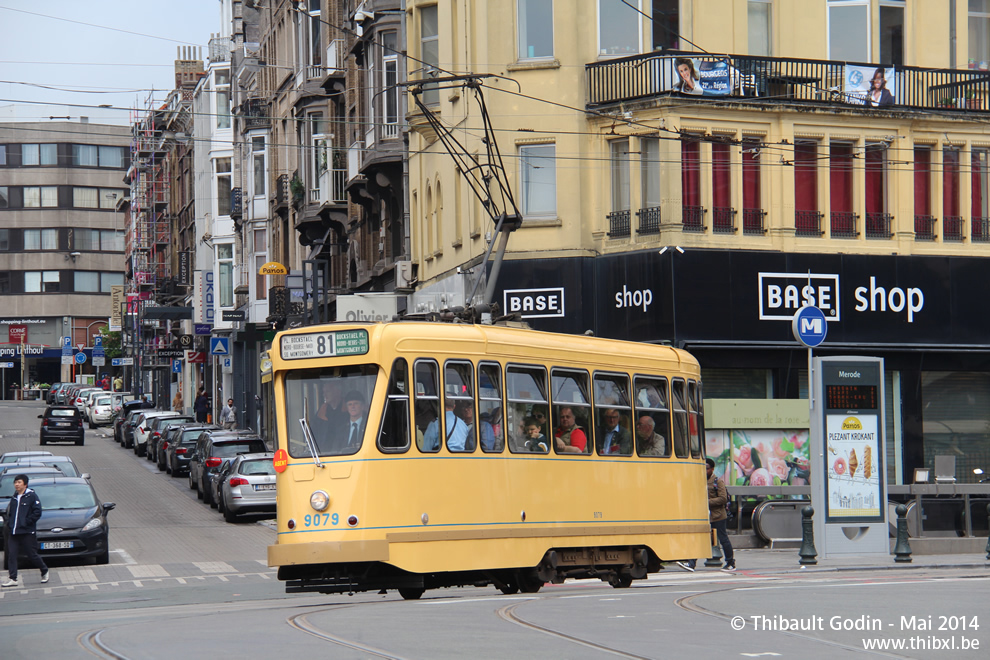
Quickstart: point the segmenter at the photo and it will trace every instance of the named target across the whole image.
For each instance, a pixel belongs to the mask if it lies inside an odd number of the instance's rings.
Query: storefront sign
[[[19,324],[17,325],[12,325],[8,326],[9,342],[14,343],[26,342],[28,337],[28,326],[23,324]]]
[[[397,296],[393,294],[378,294],[359,294],[338,296],[336,301],[337,307],[337,321],[356,322],[388,322],[398,314]]]
[[[565,308],[564,299],[564,290],[561,286],[554,288],[520,289],[508,289],[503,292],[504,300],[504,308],[507,313],[519,313],[524,318],[563,317]]]
[[[114,332],[121,331],[123,324],[123,306],[125,299],[125,285],[111,285],[111,309],[109,327],[109,331]]]
[[[201,323],[214,323],[215,317],[215,299],[214,272],[211,270],[201,270],[194,273],[194,300],[193,304],[194,312],[194,321]]]

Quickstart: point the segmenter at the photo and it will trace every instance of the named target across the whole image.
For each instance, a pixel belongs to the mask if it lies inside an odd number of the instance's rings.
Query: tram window
[[[429,360],[417,360],[414,365],[414,379],[415,383],[414,400],[414,421],[416,429],[417,447],[423,452],[434,452],[439,451],[439,439],[440,435],[439,426],[440,409],[439,388],[439,368],[436,362]]]
[[[378,370],[377,365],[356,365],[354,366],[297,370],[287,373],[284,380],[289,454],[294,457],[311,457],[312,453],[304,427],[308,429],[319,456],[351,455],[360,449],[367,424],[367,412],[373,399]],[[325,405],[328,393],[338,390],[344,394],[340,399],[341,406],[335,411]],[[319,416],[322,409],[325,416]]]
[[[478,429],[482,450],[486,452],[501,452],[504,446],[501,386],[501,369],[499,364],[481,364],[478,368],[478,396],[479,414]]]
[[[688,423],[687,402],[684,380],[679,378],[672,381],[673,399],[673,422],[674,452],[676,457],[685,458],[689,457],[688,448]]]
[[[388,385],[386,403],[383,414],[378,440],[379,450],[390,453],[407,451],[410,443],[409,404],[407,362],[400,357],[393,364],[391,376]]]
[[[702,454],[703,421],[701,409],[700,384],[693,380],[688,380],[688,425],[690,437],[690,449],[692,458],[700,458]]]
[[[551,373],[552,385],[551,398],[554,414],[554,444],[556,452],[562,454],[589,454],[591,450],[591,409],[588,385],[588,372],[553,369]]]
[[[636,444],[637,452],[640,456],[665,457],[670,455],[671,445],[668,439],[671,438],[671,417],[669,407],[668,387],[666,378],[641,377],[637,376],[634,381],[635,389]]]
[[[447,447],[450,452],[473,452],[476,444],[475,415],[473,377],[474,368],[471,362],[449,361],[444,364],[444,397],[445,409],[444,428]]]
[[[633,449],[631,415],[632,410],[629,400],[629,376],[616,374],[594,374],[594,395],[596,426],[595,442],[598,455],[610,455],[631,456]]]
[[[540,367],[516,366],[507,366],[506,371],[506,438],[510,451],[516,453],[547,453],[549,449],[548,400],[546,394],[546,370]],[[526,427],[537,426],[539,432],[527,434]]]

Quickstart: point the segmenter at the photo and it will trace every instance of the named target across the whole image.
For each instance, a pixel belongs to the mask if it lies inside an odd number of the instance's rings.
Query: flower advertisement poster
[[[826,450],[825,454],[826,492],[826,521],[882,521],[881,506],[885,503],[879,477],[881,456],[880,451],[877,415],[865,414],[856,415],[830,414],[826,416]]]
[[[797,486],[810,484],[809,435],[808,430],[727,430],[707,432],[707,452],[716,462],[716,474],[723,473],[726,485],[741,486],[771,486],[786,485]]]

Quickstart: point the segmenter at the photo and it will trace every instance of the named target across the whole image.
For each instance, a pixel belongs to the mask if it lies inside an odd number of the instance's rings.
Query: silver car
[[[276,513],[276,475],[273,462],[273,453],[261,453],[241,454],[230,460],[217,476],[216,483],[216,499],[219,509],[227,522],[234,522],[241,513]]]

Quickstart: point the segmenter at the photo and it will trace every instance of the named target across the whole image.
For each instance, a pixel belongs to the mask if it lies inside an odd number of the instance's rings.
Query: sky
[[[146,0],[50,0],[43,2],[28,0],[0,0],[0,112],[0,118],[37,121],[58,114],[61,118],[86,116],[93,123],[130,124],[130,109],[147,107],[150,93],[160,102],[174,86],[174,64],[179,46],[200,46],[203,60],[207,58],[207,46],[212,33],[229,33],[229,26],[221,26],[219,0],[169,0],[165,3]],[[89,107],[38,105],[24,102],[39,102],[45,104],[78,104]]]

